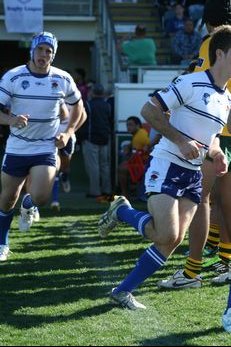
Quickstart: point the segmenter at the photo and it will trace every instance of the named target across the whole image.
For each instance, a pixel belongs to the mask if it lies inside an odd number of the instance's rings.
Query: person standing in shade
[[[85,168],[89,181],[89,189],[86,197],[92,198],[111,197],[111,190],[110,157],[110,152],[111,122],[113,121],[110,104],[105,99],[105,92],[104,87],[100,84],[94,84],[92,90],[91,98],[84,104],[87,115],[87,120],[81,130],[82,150]]]

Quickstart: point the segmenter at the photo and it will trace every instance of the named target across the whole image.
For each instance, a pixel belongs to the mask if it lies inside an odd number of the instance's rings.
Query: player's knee
[[[170,244],[172,249],[173,249],[177,247],[182,241],[183,239],[178,235],[174,233],[170,233],[166,235],[163,235],[162,243],[166,243],[165,244],[170,246]]]
[[[37,194],[35,195],[31,194],[32,200],[34,204],[38,206],[42,206],[46,204],[47,202],[49,197],[47,195],[41,194]]]

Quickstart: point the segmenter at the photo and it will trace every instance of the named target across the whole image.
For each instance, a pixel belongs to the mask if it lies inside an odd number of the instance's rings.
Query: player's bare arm
[[[199,155],[199,149],[201,145],[195,141],[189,139],[184,136],[174,127],[170,123],[168,119],[165,114],[163,109],[156,97],[152,97],[151,102],[147,102],[143,107],[141,111],[141,114],[148,123],[162,135],[169,139],[171,141],[175,143],[179,148],[181,152],[187,160],[196,159]]]
[[[208,151],[209,157],[213,159],[213,162],[215,170],[217,176],[223,176],[228,170],[228,164],[227,159],[225,155],[220,146],[220,142],[219,137],[215,137],[215,138]]]
[[[27,126],[28,120],[29,115],[21,115],[13,116],[9,114],[5,113],[1,111],[0,112],[0,123],[3,125],[7,125],[21,129]]]
[[[76,132],[75,131],[79,129],[85,121],[87,117],[84,108],[82,100],[81,100],[71,108],[70,121],[65,132],[59,134],[56,138],[56,143],[55,141],[56,146],[60,149],[66,146],[67,143],[71,135],[72,135]]]

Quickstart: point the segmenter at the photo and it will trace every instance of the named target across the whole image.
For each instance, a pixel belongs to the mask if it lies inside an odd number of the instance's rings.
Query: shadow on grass
[[[22,329],[60,321],[65,322],[103,314],[113,307],[105,303],[109,292],[114,285],[122,280],[134,266],[139,257],[149,245],[148,241],[143,240],[136,232],[125,226],[120,227],[111,233],[109,239],[100,239],[97,230],[99,211],[94,210],[78,211],[69,209],[54,218],[51,211],[43,211],[41,221],[33,226],[29,233],[19,233],[14,228],[10,238],[14,241],[14,253],[6,263],[0,264],[0,296],[5,299],[0,301],[0,324],[7,324]],[[57,306],[66,304],[76,304],[76,312],[69,314],[57,314]],[[142,293],[156,289],[149,281]],[[82,300],[88,300],[88,304],[82,309]],[[50,313],[41,315],[41,309],[45,311],[47,307]],[[34,313],[38,308],[38,315]]]
[[[7,262],[0,264],[0,296],[5,299],[0,301],[0,324],[7,324],[22,329],[60,321],[77,320],[85,317],[96,316],[108,311],[112,306],[108,304],[99,304],[99,301],[106,301],[113,284],[120,281],[134,265],[137,259],[146,247],[137,236],[127,229],[121,230],[116,234],[112,234],[110,240],[101,240],[97,233],[97,215],[88,218],[88,213],[75,222],[69,217],[67,221],[61,217],[55,223],[49,224],[49,220],[44,219],[28,233],[18,233],[15,228],[11,236],[15,243],[14,252]],[[76,312],[69,315],[57,314],[57,305],[76,304]],[[53,308],[56,314],[40,315],[41,309],[45,311],[48,307],[49,313]],[[83,310],[79,304],[83,300],[89,300],[89,305]],[[36,315],[30,312],[39,309]],[[132,246],[127,249],[128,243]]]
[[[12,315],[10,319],[8,317],[0,323],[10,325],[15,327],[19,329],[27,329],[40,326],[44,324],[49,324],[62,322],[63,323],[74,320],[77,321],[83,319],[83,318],[96,317],[105,313],[112,309],[114,307],[110,303],[97,306],[94,302],[94,307],[90,307],[81,311],[81,310],[72,314],[68,315],[62,313],[53,315],[45,315],[35,314],[37,315],[29,314],[16,314]]]
[[[196,332],[190,333],[179,333],[160,336],[156,338],[152,339],[143,340],[138,342],[140,346],[193,346],[193,344],[189,341],[192,339],[198,338],[204,336],[208,336],[211,334],[216,335],[214,334],[219,334],[224,332],[223,328],[214,328],[210,329],[204,329]],[[198,347],[198,344],[194,344],[197,345]]]

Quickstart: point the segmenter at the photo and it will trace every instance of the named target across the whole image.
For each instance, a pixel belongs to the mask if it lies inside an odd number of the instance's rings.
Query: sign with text
[[[5,25],[7,32],[12,33],[35,33],[43,31],[43,0],[4,0]]]

